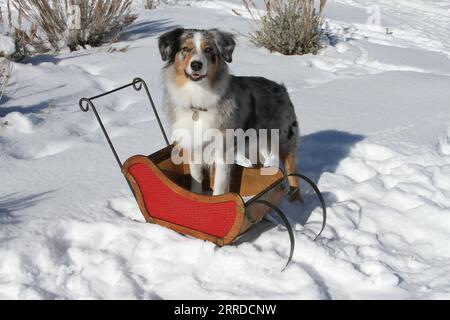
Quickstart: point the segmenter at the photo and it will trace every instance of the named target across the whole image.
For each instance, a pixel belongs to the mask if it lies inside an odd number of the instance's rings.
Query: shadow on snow
[[[341,161],[347,157],[352,147],[357,143],[363,140],[364,136],[341,131],[331,130],[327,130],[314,133],[301,137],[298,158],[299,165],[298,172],[307,176],[317,183],[325,172],[333,173]],[[284,199],[279,206],[286,215],[292,224],[300,224],[304,226],[307,222],[313,211],[321,205],[313,191],[306,183],[300,182],[304,204],[296,203],[291,203]],[[235,242],[238,244],[256,240],[261,234],[275,227],[275,224],[265,219],[255,226],[248,232]],[[328,208],[336,201],[335,195],[329,192],[322,193]],[[319,230],[318,227],[313,230]]]

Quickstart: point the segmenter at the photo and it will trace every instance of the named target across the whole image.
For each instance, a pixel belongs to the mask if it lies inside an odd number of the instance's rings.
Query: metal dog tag
[[[192,116],[193,121],[198,121],[199,119],[199,112],[196,110],[194,110]]]

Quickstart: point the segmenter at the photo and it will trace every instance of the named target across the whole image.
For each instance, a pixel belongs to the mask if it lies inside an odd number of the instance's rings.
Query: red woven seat
[[[255,180],[257,169],[243,168],[236,170],[232,184],[234,191],[220,196],[212,196],[193,193],[188,190],[190,178],[187,166],[178,166],[171,163],[170,156],[173,146],[169,146],[148,157],[139,155],[132,157],[125,162],[122,171],[130,183],[143,215],[148,222],[155,223],[168,227],[181,233],[214,242],[219,245],[229,244],[240,234],[245,231],[257,220],[267,213],[268,209],[262,206],[255,205],[252,212],[245,214],[245,205],[240,193],[244,195],[256,194],[274,183],[279,184],[282,180],[282,174],[260,178],[266,182],[263,186]],[[278,187],[267,194],[276,194],[278,198],[283,194]],[[249,184],[242,181],[251,179],[253,188],[249,188]]]

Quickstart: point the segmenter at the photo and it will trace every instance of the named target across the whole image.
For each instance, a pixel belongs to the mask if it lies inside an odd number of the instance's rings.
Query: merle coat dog
[[[279,129],[279,158],[288,174],[296,172],[297,156],[299,137],[299,127],[293,105],[284,86],[262,77],[242,77],[229,74],[228,65],[231,61],[236,42],[232,34],[215,29],[203,30],[178,28],[159,36],[159,49],[163,60],[166,64],[163,70],[163,78],[165,82],[164,107],[174,132],[181,128],[194,136],[195,126],[201,125],[202,130],[217,129],[224,133],[226,129]],[[229,191],[232,164],[227,164],[222,161],[213,161],[215,169],[213,195],[219,195]],[[202,183],[206,166],[205,163],[189,162],[192,179],[191,190],[198,193],[202,193]],[[189,151],[207,145],[210,141],[202,141],[183,145],[182,137],[171,137]],[[289,177],[290,193],[293,199],[300,199],[297,178]]]

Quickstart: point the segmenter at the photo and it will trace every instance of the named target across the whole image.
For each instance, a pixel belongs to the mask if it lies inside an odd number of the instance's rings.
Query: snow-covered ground
[[[164,6],[155,10],[140,10],[138,20],[127,29],[120,42],[97,49],[35,57],[24,64],[14,64],[13,77],[0,107],[0,298],[52,299],[56,298],[207,299],[223,298],[280,299],[450,298],[450,36],[450,1],[398,0],[394,1],[350,0],[329,1],[326,14],[330,44],[317,55],[287,57],[253,47],[246,35],[252,24],[230,11],[245,12],[239,0],[230,1],[196,2],[189,6]],[[207,28],[217,27],[237,33],[239,42],[231,68],[233,73],[241,75],[260,75],[285,83],[295,104],[302,131],[299,170],[316,180],[326,197],[329,214],[328,226],[322,238],[312,243],[311,237],[320,227],[321,213],[314,195],[307,187],[303,188],[306,206],[281,203],[295,228],[296,248],[292,264],[281,273],[289,251],[288,233],[281,224],[265,221],[235,245],[219,248],[210,243],[182,236],[167,229],[144,222],[92,113],[82,113],[77,106],[79,98],[93,95],[126,83],[138,76],[146,80],[159,106],[162,92],[160,73],[162,65],[157,48],[157,35],[176,26]],[[123,160],[133,154],[148,154],[163,146],[164,142],[143,94],[130,91],[103,100],[98,107]],[[379,8],[381,23],[378,27],[366,23]]]

